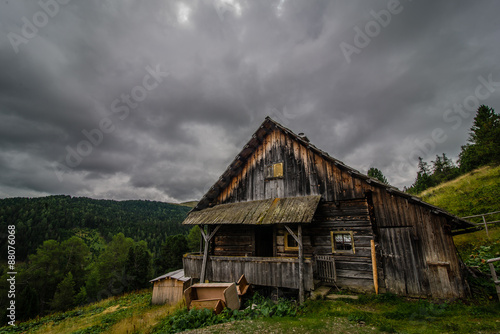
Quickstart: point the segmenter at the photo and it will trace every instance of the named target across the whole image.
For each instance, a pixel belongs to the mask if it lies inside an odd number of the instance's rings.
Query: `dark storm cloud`
[[[455,158],[466,139],[474,112],[455,113],[452,106],[472,101],[482,79],[500,82],[498,33],[500,28],[496,15],[500,6],[495,2],[442,1],[438,2],[395,1],[343,2],[278,0],[274,1],[69,1],[43,0],[39,2],[0,2],[0,196],[34,196],[59,193],[117,199],[137,198],[173,201],[198,199],[219,176],[267,115],[296,132],[305,132],[315,145],[363,172],[372,166],[379,167],[393,184],[399,187],[411,184],[415,175],[414,157],[420,155],[429,160],[443,152]],[[356,33],[378,23],[379,30],[371,34],[369,43],[346,56],[342,43],[356,47]],[[498,108],[500,94],[499,84],[484,98],[476,101]],[[375,17],[392,10],[388,24],[380,24]],[[441,131],[440,142],[433,141],[432,134]]]

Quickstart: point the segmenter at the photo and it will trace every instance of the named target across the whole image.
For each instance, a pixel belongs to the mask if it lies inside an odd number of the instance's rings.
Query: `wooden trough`
[[[188,309],[195,308],[199,309],[204,308],[212,309],[217,315],[226,307],[233,310],[240,309],[241,297],[249,291],[251,287],[243,274],[235,285],[235,283],[197,283],[188,288],[184,291],[184,295],[186,303]]]
[[[224,307],[227,307],[234,310],[239,309],[240,305],[237,289],[235,283],[197,283],[188,288],[184,291],[184,295],[188,309],[195,308],[206,308],[213,309],[216,313],[220,313]]]

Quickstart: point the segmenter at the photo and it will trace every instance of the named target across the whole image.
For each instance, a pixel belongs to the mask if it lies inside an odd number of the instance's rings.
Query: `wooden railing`
[[[250,284],[275,287],[279,287],[299,289],[299,260],[295,257],[253,257],[219,256],[209,256],[206,271],[206,279],[213,282],[236,282],[243,273]],[[187,277],[200,278],[203,255],[188,254],[183,257],[184,272]],[[304,287],[305,291],[309,291],[313,289],[313,265],[311,259],[304,259]]]
[[[475,215],[472,216],[462,217],[462,219],[466,219],[473,218],[481,217],[483,221],[482,223],[473,223],[472,221],[472,224],[479,225],[484,225],[485,230],[488,237],[489,237],[488,226],[490,224],[499,223],[500,221],[500,220],[492,221],[486,221],[485,215],[486,216],[496,214],[500,214],[500,211],[495,211],[497,212],[492,212],[483,214]]]

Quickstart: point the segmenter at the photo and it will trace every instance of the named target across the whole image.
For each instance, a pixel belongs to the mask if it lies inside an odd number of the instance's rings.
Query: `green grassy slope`
[[[493,167],[489,166],[485,166],[462,176],[456,179],[426,190],[419,195],[424,201],[442,208],[457,216],[462,217],[491,212],[500,211],[500,166]],[[500,215],[495,219],[500,220]]]

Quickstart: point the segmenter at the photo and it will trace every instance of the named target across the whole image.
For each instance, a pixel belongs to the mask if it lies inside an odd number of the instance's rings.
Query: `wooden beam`
[[[291,228],[286,225],[284,225],[284,226],[290,235],[295,239],[298,244],[298,249],[299,271],[299,303],[303,305],[304,299],[304,258],[303,254],[302,231],[302,224],[298,224],[298,229],[297,236],[291,229]]]
[[[286,225],[284,225],[289,234],[291,235],[298,244],[301,244],[301,242],[296,234]]]
[[[302,226],[300,223],[298,226],[298,241],[299,249],[298,253],[299,261],[299,303],[302,304],[304,303],[304,259],[303,255],[302,234]]]
[[[200,282],[203,283],[205,282],[206,270],[208,260],[208,256],[209,244],[210,241],[222,225],[217,225],[213,231],[209,234],[210,225],[209,227],[208,225],[208,229],[207,233],[205,233],[203,228],[200,228],[204,241],[205,241],[203,259],[202,266],[200,276]]]

